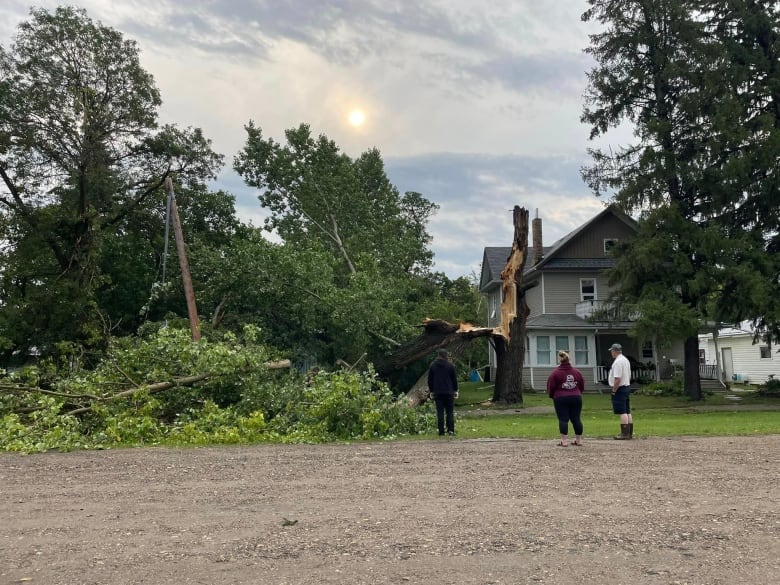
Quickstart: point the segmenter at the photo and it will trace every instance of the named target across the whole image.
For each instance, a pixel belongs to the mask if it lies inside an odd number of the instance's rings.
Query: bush
[[[426,432],[432,428],[432,419],[429,406],[416,410],[409,408],[404,401],[399,401],[393,394],[387,384],[378,380],[372,369],[365,373],[353,372],[320,373],[306,381],[291,376],[284,386],[274,388],[270,393],[268,387],[260,387],[255,391],[248,392],[245,402],[253,408],[261,408],[267,412],[270,430],[292,441],[316,441],[380,438]],[[243,402],[239,407],[246,408]]]
[[[757,394],[763,396],[774,396],[772,397],[780,396],[780,379],[770,378],[767,382],[759,387]]]
[[[669,381],[659,382],[654,382],[641,387],[636,393],[640,395],[653,396],[682,396],[686,393],[684,391],[683,380],[681,377],[676,377]]]
[[[263,441],[310,442],[379,438],[426,432],[434,428],[430,405],[415,411],[394,397],[387,384],[379,381],[372,369],[364,373],[321,373],[309,380],[295,374],[276,375],[263,366],[272,353],[256,343],[250,328],[240,340],[230,335],[218,341],[190,342],[189,332],[166,327],[145,338],[116,339],[107,356],[94,370],[73,372],[60,378],[49,370],[35,368],[4,380],[9,387],[19,389],[0,395],[0,451],[36,451],[165,444],[174,445],[233,444]],[[118,399],[114,396],[121,391],[207,372],[210,377],[193,387],[179,386],[154,394],[142,389]],[[88,404],[92,408],[75,416],[69,413]],[[45,385],[54,394],[45,396],[39,393]]]

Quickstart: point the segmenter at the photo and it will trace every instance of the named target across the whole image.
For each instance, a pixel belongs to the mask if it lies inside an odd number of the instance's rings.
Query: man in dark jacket
[[[454,422],[454,401],[457,396],[458,384],[454,365],[448,359],[448,355],[446,349],[440,348],[437,352],[437,357],[429,367],[428,376],[428,389],[432,394],[436,404],[438,431],[440,436],[445,435],[445,412],[446,414],[446,430],[449,435],[455,435]]]

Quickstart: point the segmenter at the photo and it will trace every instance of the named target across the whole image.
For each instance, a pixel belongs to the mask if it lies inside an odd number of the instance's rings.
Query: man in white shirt
[[[630,407],[630,388],[631,368],[629,360],[622,354],[622,346],[614,342],[609,349],[614,361],[609,372],[608,381],[611,388],[613,413],[620,415],[620,422],[621,432],[619,436],[613,437],[617,440],[629,440],[633,438],[633,420]]]

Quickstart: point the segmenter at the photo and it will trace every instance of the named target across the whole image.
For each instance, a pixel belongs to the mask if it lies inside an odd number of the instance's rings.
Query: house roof
[[[595,216],[553,244],[549,251],[545,251],[542,261],[532,267],[531,270],[535,271],[545,267],[554,268],[609,268],[615,265],[613,260],[610,265],[600,266],[598,265],[612,259],[607,258],[585,259],[566,259],[566,262],[578,262],[582,263],[575,266],[555,265],[551,263],[556,260],[560,262],[564,259],[555,259],[556,255],[570,242],[581,233],[587,229],[606,215],[611,214],[634,230],[637,230],[637,222],[617,208],[617,207],[610,205]]]
[[[512,250],[511,246],[497,246],[495,247],[485,247],[484,250],[481,279],[480,284],[480,291],[483,292],[493,284],[501,282],[501,273],[505,267]],[[543,255],[548,253],[553,247],[543,247]],[[532,248],[527,249],[532,253]],[[526,267],[526,272],[531,268]]]
[[[637,224],[633,219],[614,206],[608,206],[595,216],[571,232],[548,247],[543,247],[543,259],[538,263],[532,266],[526,265],[525,274],[530,278],[535,276],[538,270],[543,269],[568,270],[604,270],[615,266],[615,260],[611,258],[560,258],[556,257],[565,246],[580,234],[606,215],[611,214],[634,230],[638,229]],[[480,284],[480,291],[485,292],[500,282],[500,275],[506,264],[512,249],[511,246],[484,247],[483,263]],[[533,250],[530,246],[527,251],[532,254]]]
[[[718,338],[737,337],[755,337],[756,333],[750,321],[745,321],[740,323],[731,325],[721,324],[721,326],[718,330]],[[699,338],[712,338],[712,331],[707,331],[709,332],[699,334]]]
[[[506,265],[508,259],[512,249],[511,246],[504,246],[500,247],[487,247],[484,249],[483,266],[483,272],[487,273],[483,276],[487,277],[485,284],[498,280],[500,280],[500,274]]]
[[[596,269],[600,270],[605,269],[612,268],[616,265],[616,261],[612,258],[554,258],[545,263],[545,267],[549,269],[575,269],[579,270],[588,269]]]

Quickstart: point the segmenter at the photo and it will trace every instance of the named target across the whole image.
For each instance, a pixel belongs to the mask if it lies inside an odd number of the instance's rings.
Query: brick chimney
[[[533,266],[540,262],[543,258],[542,229],[542,221],[539,217],[538,208],[536,210],[536,216],[532,221],[533,254]]]

